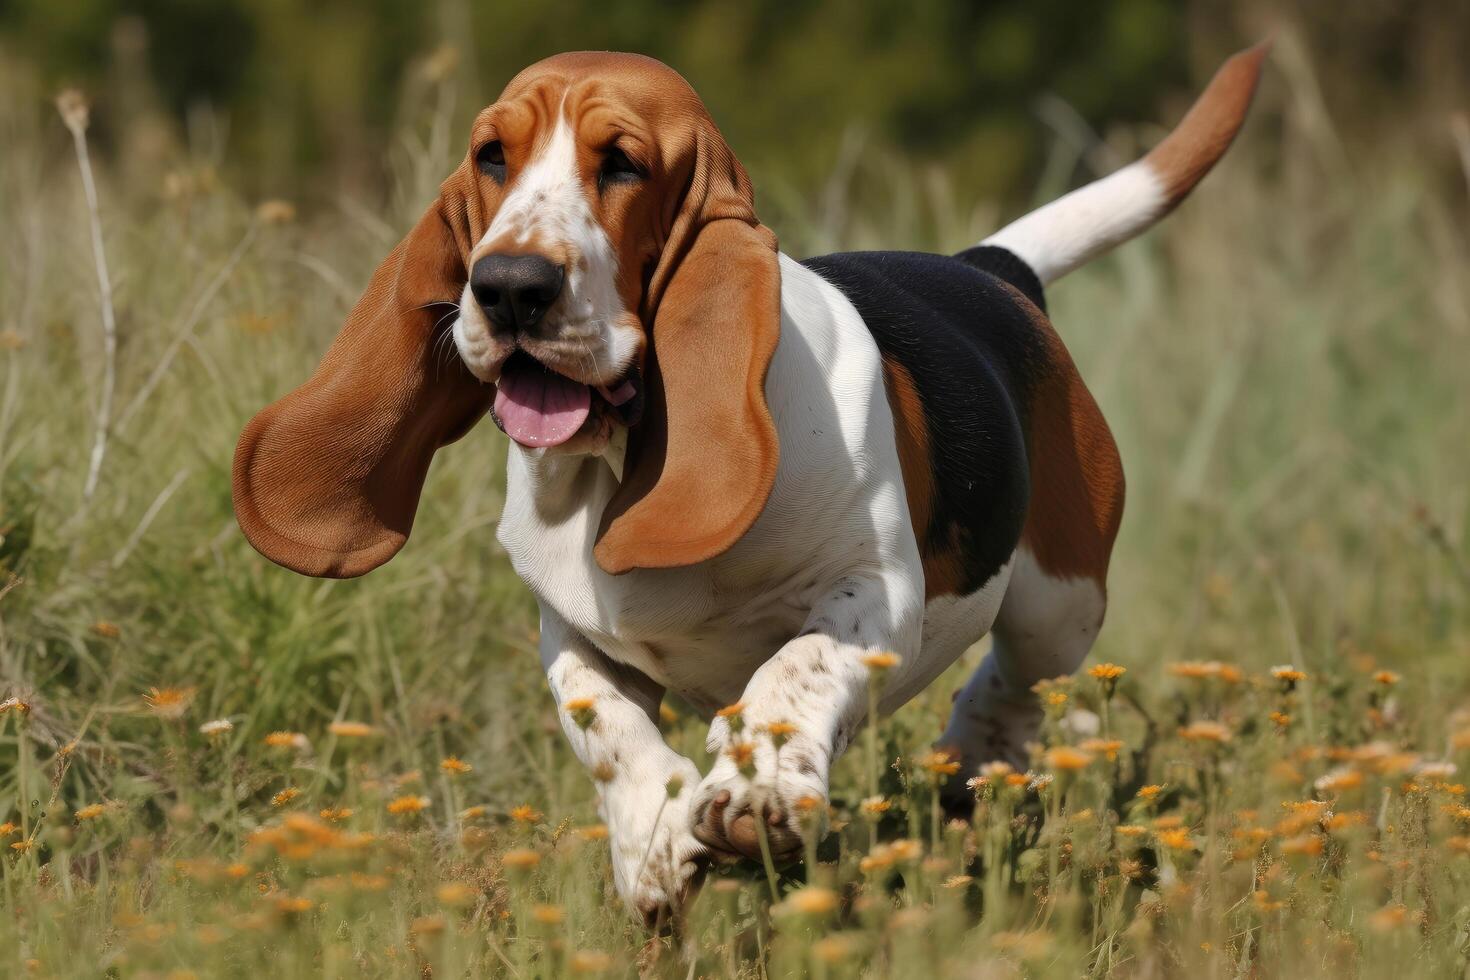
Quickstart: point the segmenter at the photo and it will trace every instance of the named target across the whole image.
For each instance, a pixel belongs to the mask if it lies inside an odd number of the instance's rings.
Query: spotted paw
[[[780,867],[800,860],[804,846],[796,800],[802,798],[738,775],[716,781],[708,779],[696,794],[692,812],[694,837],[709,849],[716,859],[733,860],[744,858],[759,862],[763,860],[761,838],[763,833],[773,862]]]

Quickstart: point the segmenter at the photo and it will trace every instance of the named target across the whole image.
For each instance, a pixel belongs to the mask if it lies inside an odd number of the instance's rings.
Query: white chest
[[[841,296],[802,267],[782,257],[782,336],[766,381],[766,395],[780,438],[781,455],[773,493],[756,523],[731,549],[714,559],[684,568],[609,575],[598,567],[592,554],[603,509],[617,487],[612,469],[602,458],[547,458],[512,447],[508,467],[508,494],[498,534],[517,572],[540,601],[609,656],[634,667],[705,709],[735,701],[752,673],[801,630],[814,604],[857,565],[917,563],[877,350],[864,324]]]

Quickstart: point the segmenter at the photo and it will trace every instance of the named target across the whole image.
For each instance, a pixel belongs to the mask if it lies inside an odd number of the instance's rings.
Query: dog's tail
[[[1235,55],[1226,61],[1176,128],[1146,156],[1112,174],[1076,190],[1016,220],[979,244],[1006,250],[1021,260],[1044,286],[1112,248],[1145,231],[1179,204],[1223,155],[1243,123],[1259,79],[1270,42],[1264,42]]]

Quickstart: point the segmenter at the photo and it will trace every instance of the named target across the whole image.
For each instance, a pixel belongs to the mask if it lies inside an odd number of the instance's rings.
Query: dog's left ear
[[[779,455],[778,436],[764,395],[765,378],[778,341],[780,320],[780,273],[776,237],[756,219],[750,179],[712,122],[701,117],[680,149],[687,176],[666,244],[651,277],[641,312],[649,334],[649,352],[644,371],[647,399],[644,420],[630,431],[623,483],[604,511],[594,554],[600,567],[611,575],[638,569],[689,566],[725,552],[749,529],[764,508],[775,480]]]

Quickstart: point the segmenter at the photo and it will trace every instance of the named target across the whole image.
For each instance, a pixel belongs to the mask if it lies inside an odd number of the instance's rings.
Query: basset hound
[[[798,806],[826,800],[829,768],[867,719],[875,652],[899,655],[881,674],[880,714],[899,708],[988,632],[995,642],[939,738],[970,770],[997,758],[1023,767],[1041,715],[1031,685],[1078,668],[1104,620],[1106,573],[1124,502],[1123,471],[1110,431],[1046,314],[1042,287],[1163,218],[1221,157],[1243,122],[1266,55],[1260,46],[1229,59],[1176,129],[1144,158],[1027,215],[957,256],[874,251],[791,259],[757,217],[749,178],[687,81],[657,60],[630,54],[568,53],[524,69],[474,122],[466,156],[423,216],[380,266],[313,376],[248,422],[234,455],[234,506],[242,532],[265,557],[307,576],[356,577],[389,560],[406,542],[432,455],[489,414],[509,437],[508,486],[498,533],[514,568],[540,602],[540,655],[574,751],[593,775],[611,840],[615,887],[634,912],[652,920],[678,907],[707,859],[759,855],[761,831],[778,863],[802,853]],[[657,723],[665,690],[710,716],[708,774],[664,742]],[[447,366],[434,352],[448,330],[460,358]]]

